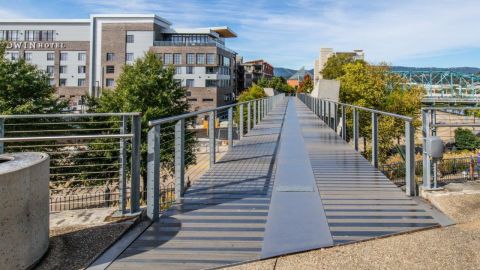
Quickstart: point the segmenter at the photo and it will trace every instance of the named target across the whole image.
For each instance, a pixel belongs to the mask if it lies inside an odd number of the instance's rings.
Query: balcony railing
[[[220,48],[224,50],[233,54],[237,54],[236,52],[228,48],[224,45],[216,42],[186,42],[166,41],[154,41],[154,46],[172,46],[193,47],[215,47]]]

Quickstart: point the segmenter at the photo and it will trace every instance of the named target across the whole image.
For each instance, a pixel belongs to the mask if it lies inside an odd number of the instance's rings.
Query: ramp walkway
[[[183,203],[173,206],[135,240],[107,269],[209,269],[296,252],[364,240],[409,231],[438,226],[440,221],[428,206],[408,197],[316,116],[298,99],[291,97],[283,101],[210,169],[185,193]]]

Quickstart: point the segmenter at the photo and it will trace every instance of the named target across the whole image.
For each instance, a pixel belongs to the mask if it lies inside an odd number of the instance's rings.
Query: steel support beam
[[[185,120],[181,118],[175,125],[175,199],[177,203],[181,203],[181,200],[183,196],[185,184],[185,162],[184,164],[185,156]]]
[[[371,144],[372,150],[372,165],[376,168],[378,168],[378,117],[376,113],[372,112],[372,146]]]
[[[210,169],[216,162],[216,148],[215,129],[215,112],[213,111],[209,113],[209,123],[208,128],[209,142],[209,146],[210,156],[209,163]]]
[[[160,178],[160,126],[156,125],[150,129],[148,133],[147,166],[147,215],[151,220],[155,221],[159,219],[159,203],[160,205],[159,196],[160,188],[159,184]]]

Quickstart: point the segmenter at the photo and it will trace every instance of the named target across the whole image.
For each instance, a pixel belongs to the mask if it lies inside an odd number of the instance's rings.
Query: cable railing
[[[240,139],[266,117],[273,107],[286,96],[283,94],[274,96],[243,102],[211,109],[207,109],[161,119],[149,121],[147,165],[147,215],[153,220],[158,220],[160,212],[174,203],[180,203],[187,188],[217,162],[227,151],[232,150],[235,145],[235,141]],[[162,187],[166,185],[173,187],[167,190]]]
[[[313,113],[319,117],[344,140],[353,144],[354,149],[370,159],[372,166],[379,169],[379,154],[384,154],[379,151],[380,140],[382,139],[379,135],[379,118],[382,117],[386,120],[389,118],[393,121],[384,121],[381,122],[385,129],[401,129],[404,133],[403,139],[405,146],[404,156],[405,162],[405,184],[406,194],[410,196],[415,196],[416,192],[415,171],[415,150],[413,118],[406,116],[338,102],[326,99],[317,98],[304,94],[299,94],[298,97]],[[360,138],[363,138],[363,149],[361,149]],[[403,128],[397,124],[402,121],[404,124]],[[383,145],[392,143],[383,141]],[[388,151],[392,151],[393,147],[389,147]],[[398,138],[399,143],[402,138]]]
[[[140,208],[139,203],[140,135],[141,125],[139,113],[90,113],[76,114],[43,114],[21,115],[0,115],[0,154],[15,152],[44,152],[50,156],[50,212],[79,209],[103,207],[118,207],[120,215],[137,213]]]

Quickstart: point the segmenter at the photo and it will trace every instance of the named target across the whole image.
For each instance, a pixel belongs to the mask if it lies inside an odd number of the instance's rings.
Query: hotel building
[[[13,60],[22,58],[50,74],[51,84],[56,87],[59,96],[70,100],[73,108],[80,105],[84,95],[99,96],[102,89],[114,88],[116,80],[125,64],[131,64],[138,58],[143,57],[147,51],[152,51],[167,65],[172,65],[175,69],[175,79],[188,89],[187,96],[192,111],[224,105],[235,101],[235,59],[236,53],[225,46],[225,39],[237,37],[235,33],[227,27],[219,27],[184,29],[173,29],[171,23],[165,19],[152,14],[104,14],[92,16],[88,19],[39,19],[17,20],[0,20],[0,41],[5,41],[7,46],[6,58]]]

